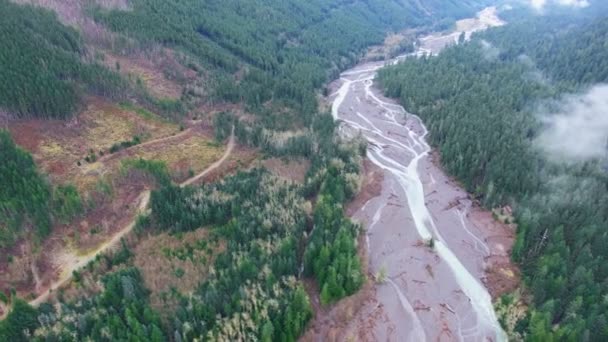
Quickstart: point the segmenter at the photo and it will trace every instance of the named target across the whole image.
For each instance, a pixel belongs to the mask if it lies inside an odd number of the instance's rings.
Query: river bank
[[[507,339],[494,312],[492,300],[518,283],[517,270],[510,263],[509,255],[514,239],[514,227],[495,221],[491,212],[481,209],[469,195],[443,171],[436,155],[426,141],[427,129],[418,117],[407,112],[394,101],[383,97],[373,83],[376,72],[385,62],[362,63],[342,74],[341,78],[330,85],[333,118],[341,123],[340,130],[344,136],[363,135],[369,142],[368,159],[381,174],[374,176],[374,191],[364,191],[364,196],[375,193],[373,198],[355,201],[361,208],[348,210],[365,228],[362,244],[366,252],[370,278],[380,278],[356,296],[365,298],[359,308],[350,308],[353,312],[344,324],[327,324],[331,329],[324,329],[324,323],[335,322],[331,315],[313,323],[314,336],[307,335],[307,340],[343,340],[376,341],[380,340],[401,341],[494,341]],[[455,43],[462,33],[469,37],[472,32],[501,24],[494,8],[481,11],[477,18],[460,21],[455,31],[447,34],[434,34],[421,38],[416,55],[435,54],[449,44]]]

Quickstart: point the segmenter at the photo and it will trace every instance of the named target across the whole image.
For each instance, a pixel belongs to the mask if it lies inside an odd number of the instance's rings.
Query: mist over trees
[[[421,116],[430,130],[430,140],[441,152],[443,163],[449,172],[455,175],[488,207],[514,205],[518,229],[513,256],[522,266],[526,284],[533,296],[533,309],[518,325],[518,331],[533,341],[581,340],[600,341],[608,339],[608,270],[607,266],[608,252],[608,177],[602,160],[594,159],[571,163],[555,163],[535,147],[533,141],[544,129],[537,113],[538,104],[545,103],[555,106],[563,96],[573,92],[585,92],[589,86],[608,81],[608,50],[605,45],[608,28],[606,13],[592,7],[578,15],[566,14],[516,20],[508,25],[476,35],[472,42],[449,48],[437,57],[414,59],[380,71],[379,79],[387,94],[399,98],[406,109]]]

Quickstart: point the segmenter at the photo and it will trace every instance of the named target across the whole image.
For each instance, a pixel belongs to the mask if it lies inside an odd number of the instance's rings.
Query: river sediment
[[[340,330],[332,332],[332,337],[338,340],[353,338],[360,341],[499,341],[507,340],[494,311],[492,295],[487,286],[489,273],[496,277],[517,277],[509,267],[509,255],[514,236],[513,227],[493,220],[491,213],[478,207],[473,199],[434,162],[433,152],[426,140],[428,131],[419,117],[407,112],[394,101],[383,97],[373,82],[377,71],[385,62],[373,62],[359,65],[343,73],[340,79],[330,85],[333,117],[340,123],[340,133],[345,136],[363,135],[369,143],[367,158],[382,173],[375,178],[380,187],[376,189],[377,196],[365,201],[358,210],[350,210],[354,219],[360,221],[365,228],[363,246],[367,251],[369,275],[387,275],[366,290],[364,302]],[[467,37],[474,31],[500,24],[493,9],[485,9],[477,18],[459,22],[458,26],[461,30],[442,35],[434,34],[422,39],[417,54],[435,54],[448,44],[453,43],[464,31]],[[500,294],[500,286],[490,287],[494,295]],[[318,328],[318,339],[323,339],[323,328]]]

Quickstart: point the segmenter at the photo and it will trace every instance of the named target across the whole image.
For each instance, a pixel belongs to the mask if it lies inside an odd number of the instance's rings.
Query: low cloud
[[[539,136],[535,141],[535,145],[548,154],[551,159],[569,162],[577,162],[605,158],[608,154],[608,85],[602,84],[593,87],[583,94],[565,96],[557,105],[558,110],[550,114],[541,115],[541,120],[545,125]]]
[[[532,81],[536,82],[540,84],[547,85],[551,83],[538,68],[535,62],[527,54],[522,54],[518,56],[517,60],[528,68],[528,71],[523,75],[528,79]]]
[[[481,42],[482,52],[485,59],[491,61],[495,60],[499,57],[500,53],[500,50],[488,41],[482,39]]]
[[[534,8],[538,10],[542,10],[545,6],[550,5],[554,5],[569,6],[583,8],[589,6],[588,0],[529,0],[530,5]]]

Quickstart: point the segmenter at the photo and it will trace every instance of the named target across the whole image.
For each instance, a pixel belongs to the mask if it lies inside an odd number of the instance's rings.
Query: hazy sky
[[[539,10],[543,9],[545,5],[550,4],[557,4],[566,6],[585,7],[589,5],[589,2],[586,0],[529,0],[532,6],[533,7]]]

